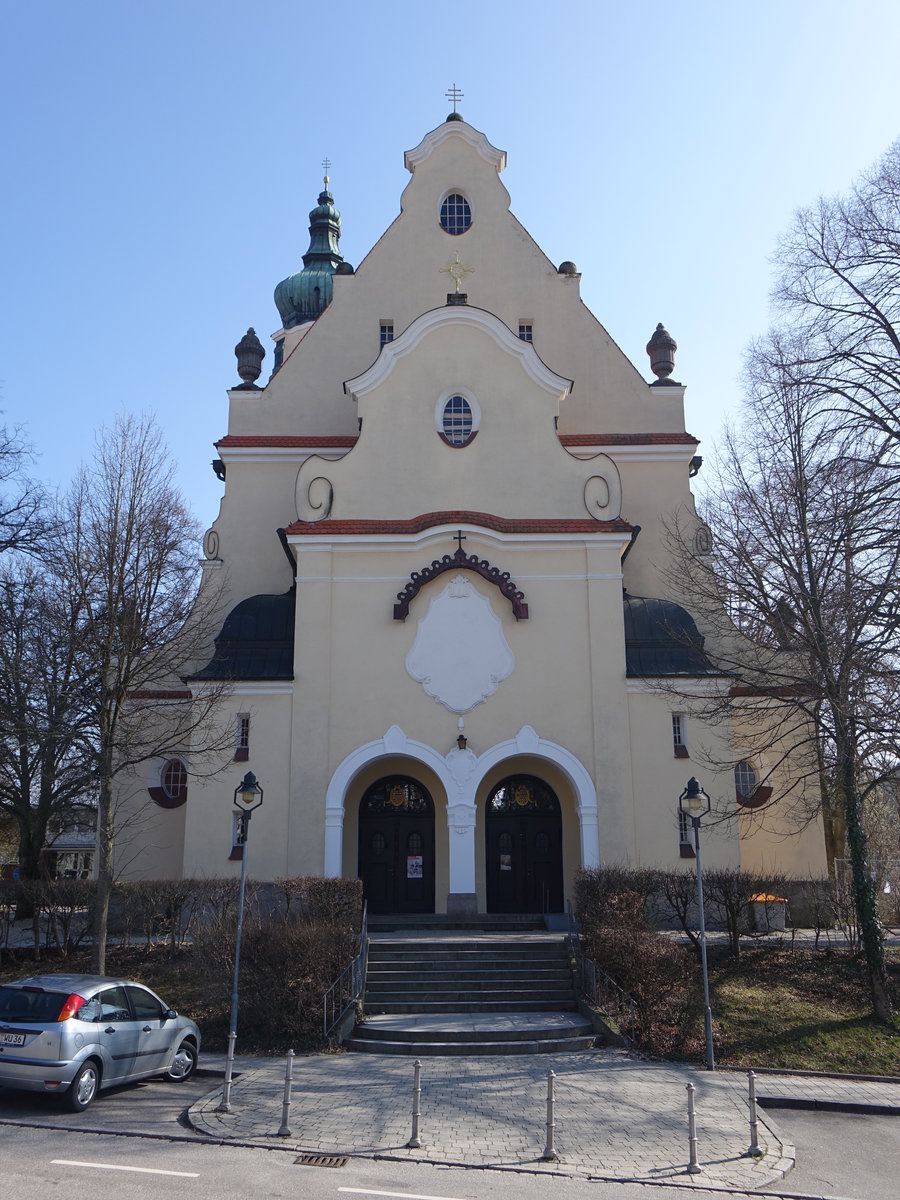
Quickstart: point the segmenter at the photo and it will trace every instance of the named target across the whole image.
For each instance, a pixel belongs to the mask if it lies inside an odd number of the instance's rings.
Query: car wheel
[[[193,1074],[198,1062],[198,1051],[191,1041],[183,1041],[177,1050],[172,1063],[165,1073],[165,1078],[173,1082],[183,1082]]]
[[[100,1070],[95,1060],[88,1060],[81,1067],[75,1076],[65,1095],[67,1107],[72,1111],[79,1112],[88,1108],[95,1098],[100,1086]]]

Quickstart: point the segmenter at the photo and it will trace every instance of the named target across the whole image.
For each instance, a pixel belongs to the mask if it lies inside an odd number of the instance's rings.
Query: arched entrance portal
[[[560,804],[555,794],[546,783],[534,776],[516,775],[505,779],[493,789],[487,799],[485,820],[487,906],[488,912],[519,913],[561,912],[563,907],[562,828]]]
[[[369,911],[375,913],[434,913],[434,805],[428,791],[416,781],[407,776],[389,776],[378,781],[367,789],[360,803],[359,816],[359,852],[358,869]]]

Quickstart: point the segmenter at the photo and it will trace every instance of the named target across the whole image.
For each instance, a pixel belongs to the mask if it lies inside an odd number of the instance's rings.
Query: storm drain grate
[[[349,1156],[303,1153],[295,1160],[295,1164],[299,1165],[337,1168],[345,1166],[349,1161]]]

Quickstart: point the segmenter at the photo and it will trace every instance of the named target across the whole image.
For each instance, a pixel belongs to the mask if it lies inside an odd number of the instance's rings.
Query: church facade
[[[225,682],[224,720],[234,727],[234,748],[220,762],[186,744],[180,757],[153,762],[122,801],[141,813],[140,847],[129,846],[126,873],[152,878],[235,873],[244,850],[230,800],[245,770],[253,770],[265,790],[247,849],[249,874],[263,880],[304,873],[362,878],[370,910],[385,912],[562,912],[578,869],[603,862],[671,866],[692,855],[677,798],[695,773],[729,819],[716,822],[705,841],[705,863],[819,875],[824,867],[823,835],[815,822],[786,840],[775,807],[768,822],[750,821],[762,781],[778,790],[778,770],[764,760],[737,763],[727,727],[704,724],[681,696],[719,686],[703,634],[667,580],[666,518],[681,511],[707,537],[695,516],[689,483],[698,443],[684,428],[684,388],[671,380],[675,344],[660,324],[648,345],[654,381],[646,381],[584,304],[574,263],[552,264],[513,215],[501,177],[506,155],[455,113],[404,156],[410,176],[397,218],[354,272],[339,253],[340,219],[327,181],[310,216],[310,245],[301,270],[278,284],[274,371],[261,386],[262,346],[251,329],[236,349],[242,383],[229,391],[228,423],[214,466],[226,485],[219,514],[204,540],[206,587],[218,589],[218,637],[186,683],[192,693]]]

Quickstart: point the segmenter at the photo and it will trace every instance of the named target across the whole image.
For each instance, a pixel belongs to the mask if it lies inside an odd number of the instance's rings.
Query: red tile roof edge
[[[370,519],[326,519],[315,522],[295,521],[284,530],[288,535],[351,534],[414,534],[442,524],[473,525],[505,533],[601,533],[605,532],[631,534],[634,527],[622,519],[603,521],[590,518],[508,518],[486,513],[462,510],[450,510],[423,514],[406,520]]]
[[[188,689],[136,689],[128,693],[129,700],[188,700],[192,698],[192,692]]]
[[[279,435],[232,435],[228,434],[214,443],[217,448],[302,448],[329,447],[352,448],[358,440],[359,435],[309,436]],[[565,446],[622,445],[699,445],[699,439],[687,433],[657,433],[642,434],[620,433],[572,434],[559,435],[560,443]]]
[[[355,445],[359,435],[323,436],[255,435],[227,435],[214,443],[216,448],[271,448],[276,447],[293,448],[336,447],[351,447]]]
[[[639,434],[617,433],[599,433],[595,434],[561,434],[559,439],[563,446],[611,445],[699,445],[699,439],[687,433],[651,433]]]

